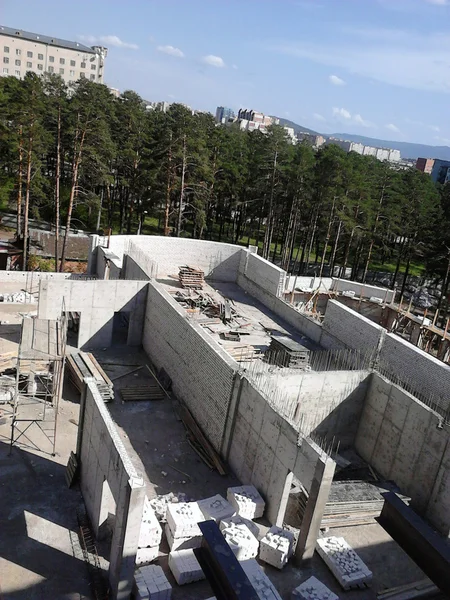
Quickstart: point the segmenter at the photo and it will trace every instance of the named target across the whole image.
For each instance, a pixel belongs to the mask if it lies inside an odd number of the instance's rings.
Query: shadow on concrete
[[[88,571],[85,561],[74,555],[70,532],[78,532],[77,509],[83,502],[79,489],[68,489],[65,480],[65,469],[62,465],[17,447],[13,448],[10,456],[8,444],[0,442],[0,504],[2,508],[0,515],[0,588],[2,600],[36,600],[83,597],[92,598]]]

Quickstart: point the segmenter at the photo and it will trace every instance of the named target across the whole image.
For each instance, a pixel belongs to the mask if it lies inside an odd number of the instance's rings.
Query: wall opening
[[[113,323],[112,344],[127,344],[129,328],[130,320],[130,312],[126,311],[120,311],[114,313]]]
[[[116,517],[116,504],[107,480],[105,479],[103,482],[101,503],[99,520],[98,539],[106,542],[108,546],[108,556],[109,554],[110,546],[114,529]]]
[[[67,345],[77,349],[79,345],[79,335],[80,325],[81,313],[77,312],[69,311],[71,312],[65,312],[64,314],[67,319]]]

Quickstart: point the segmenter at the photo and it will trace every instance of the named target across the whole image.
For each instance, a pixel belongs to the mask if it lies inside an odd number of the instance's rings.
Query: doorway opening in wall
[[[80,325],[80,320],[81,314],[78,312],[66,312],[62,313],[67,317],[67,345],[74,348],[78,348],[79,335]]]
[[[113,328],[112,341],[113,345],[118,344],[127,344],[129,327],[130,319],[130,312],[124,311],[114,312],[113,324]]]
[[[112,537],[114,532],[116,517],[116,503],[107,480],[105,479],[103,482],[98,535],[98,540],[102,542],[101,547],[102,553],[105,557],[109,557],[111,548]]]
[[[292,476],[289,482],[289,493],[284,520],[284,524],[288,525],[296,529],[300,529],[303,517],[308,499],[308,495],[307,491],[299,480]]]

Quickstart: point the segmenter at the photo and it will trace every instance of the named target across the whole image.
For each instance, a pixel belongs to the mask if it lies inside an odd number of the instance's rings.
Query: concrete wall
[[[112,342],[114,312],[122,311],[130,312],[130,321],[127,344],[136,346],[141,344],[146,304],[146,282],[138,281],[58,281],[44,280],[40,282],[39,294],[38,317],[46,319],[56,319],[61,313],[64,301],[65,312],[74,311],[81,313],[79,330],[78,343],[78,348],[90,348],[110,346]]]
[[[281,525],[289,491],[284,485],[289,473],[293,473],[303,484],[310,491],[318,460],[326,462],[327,457],[313,441],[300,437],[295,428],[276,412],[248,380],[244,378],[236,411],[235,422],[228,459],[233,471],[244,484],[253,484],[263,496],[267,504],[266,515],[270,522]]]
[[[154,364],[159,368],[163,367],[171,378],[174,391],[178,398],[184,401],[211,442],[217,450],[221,450],[230,403],[238,364],[197,324],[189,319],[184,311],[158,283],[153,281],[148,283],[148,295],[143,340],[144,348]]]
[[[135,470],[106,407],[92,379],[86,379],[87,384],[81,401],[80,412],[80,423],[77,444],[77,454],[80,464],[80,485],[87,511],[96,536],[100,534],[101,528],[111,513],[114,514],[114,527],[111,547],[109,577],[112,598],[124,599],[130,597],[134,579],[134,565],[140,530],[145,492],[145,485],[143,479]]]
[[[390,303],[394,301],[395,294],[395,290],[389,290],[386,288],[365,284],[359,282],[351,281],[345,279],[333,278],[332,281],[331,290],[340,292],[347,291],[354,291],[358,297],[368,298],[373,297],[381,298],[384,301]]]
[[[426,518],[444,535],[450,536],[450,428],[446,426],[441,427],[442,417],[402,389],[375,373],[372,378],[365,403],[355,443],[356,450],[367,461],[385,478],[394,480],[403,492],[412,497],[411,506]]]
[[[294,283],[297,290],[315,290],[320,288],[323,292],[327,291],[331,288],[332,282],[332,278],[325,278],[302,276],[297,276],[291,275],[286,277],[285,286],[285,291],[292,292],[294,288]]]
[[[253,253],[247,253],[241,262],[239,269],[239,274],[244,276],[251,282],[262,288],[266,292],[275,296],[279,296],[284,292],[286,272],[268,261]]]
[[[107,279],[111,280],[120,278],[120,276],[122,265],[122,259],[110,250],[102,247],[98,247],[97,252],[97,275],[99,279]]]
[[[24,286],[32,286],[42,280],[53,280],[57,281],[68,280],[80,280],[93,279],[90,276],[79,273],[59,273],[49,272],[27,271],[0,271],[0,282],[23,282]]]

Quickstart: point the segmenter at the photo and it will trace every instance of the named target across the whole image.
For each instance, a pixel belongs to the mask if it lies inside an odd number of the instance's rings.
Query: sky
[[[389,140],[425,143],[435,145],[450,145],[450,0],[90,0],[84,3],[62,0],[0,0],[0,24],[60,38],[107,46],[109,50],[105,68],[105,83],[120,90],[133,89],[148,101],[182,102],[196,109],[214,112],[217,105],[250,108],[289,119],[322,133],[349,133]]]

